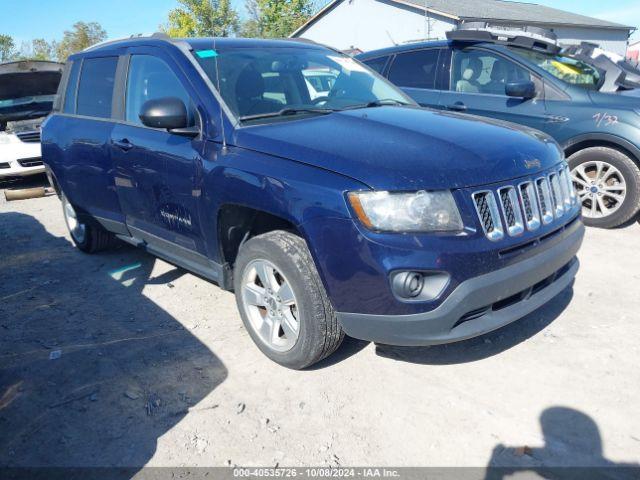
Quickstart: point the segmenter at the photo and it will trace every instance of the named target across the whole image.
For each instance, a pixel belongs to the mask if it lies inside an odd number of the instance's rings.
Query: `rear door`
[[[89,56],[73,61],[67,85],[62,111],[56,118],[57,137],[60,141],[64,159],[57,173],[64,192],[81,213],[85,210],[111,230],[120,233],[124,233],[123,218],[113,184],[112,163],[109,144],[114,124],[113,118],[114,90],[119,57],[117,53]]]
[[[201,154],[203,143],[201,136],[194,138],[171,133],[165,130],[145,127],[138,116],[145,101],[167,97],[177,97],[185,103],[193,126],[200,122],[196,107],[195,92],[175,61],[163,49],[155,47],[137,47],[127,49],[126,66],[122,81],[121,120],[111,132],[111,148],[115,169],[115,185],[126,220],[127,227],[133,236],[145,242],[153,249],[191,261],[194,253],[205,254],[199,217],[200,185],[203,172]]]
[[[425,107],[438,108],[441,93],[438,87],[438,67],[442,48],[429,48],[410,51],[396,54],[391,60],[387,75],[388,79],[397,86],[401,88],[420,105]]]
[[[440,100],[441,109],[469,113],[513,122],[544,130],[548,120],[544,98],[544,88],[542,80],[525,67],[509,58],[493,51],[477,48],[452,48],[447,89],[443,90]],[[532,81],[537,85],[538,97],[529,100],[518,98],[508,97],[505,92],[506,83],[516,81]]]

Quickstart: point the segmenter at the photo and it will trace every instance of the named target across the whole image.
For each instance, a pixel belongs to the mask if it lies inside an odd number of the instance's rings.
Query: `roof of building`
[[[548,25],[577,26],[632,30],[636,28],[536,4],[502,0],[388,0],[394,3],[406,5],[457,20],[470,21],[485,21]],[[291,35],[297,36],[344,0],[332,0],[307,22]]]

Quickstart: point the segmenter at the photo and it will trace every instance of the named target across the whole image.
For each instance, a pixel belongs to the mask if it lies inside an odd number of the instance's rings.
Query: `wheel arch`
[[[640,148],[623,138],[614,135],[602,134],[585,134],[573,138],[563,143],[562,147],[567,158],[576,153],[587,148],[596,147],[608,147],[619,151],[630,157],[634,162],[640,166]]]
[[[217,233],[219,252],[221,260],[232,269],[241,246],[252,237],[276,230],[283,230],[292,232],[306,240],[302,232],[293,220],[255,207],[232,203],[226,203],[219,208],[217,216]]]

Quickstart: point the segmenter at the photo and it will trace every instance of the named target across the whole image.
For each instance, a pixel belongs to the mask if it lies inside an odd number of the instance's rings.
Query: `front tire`
[[[64,218],[72,240],[75,246],[82,251],[86,253],[95,253],[105,249],[113,245],[114,241],[114,236],[99,225],[87,223],[79,217],[75,208],[63,193],[61,197]]]
[[[574,185],[582,204],[583,221],[586,225],[601,228],[613,228],[624,224],[633,218],[640,209],[640,168],[629,156],[615,149],[606,147],[591,147],[580,151],[570,156],[568,160]]]
[[[234,285],[237,304],[245,327],[256,344],[267,357],[283,366],[294,369],[301,369],[316,363],[334,352],[342,342],[344,334],[321,281],[310,253],[304,240],[298,236],[284,231],[273,231],[250,239],[242,246],[236,261],[234,273]]]

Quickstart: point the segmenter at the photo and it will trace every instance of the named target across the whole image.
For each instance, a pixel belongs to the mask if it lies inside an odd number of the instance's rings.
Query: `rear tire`
[[[583,220],[586,225],[601,228],[613,228],[625,224],[635,216],[640,209],[640,169],[637,163],[627,155],[615,149],[607,147],[591,147],[577,152],[570,156],[568,160],[574,185],[582,204]]]
[[[72,240],[75,246],[82,251],[86,253],[95,253],[106,249],[114,245],[115,241],[115,237],[98,224],[85,222],[78,216],[75,208],[63,193],[61,197],[64,218]]]
[[[302,369],[316,363],[334,352],[342,342],[344,334],[318,274],[315,264],[304,240],[298,236],[284,231],[273,231],[250,239],[241,248],[236,261],[234,273],[234,284],[237,303],[244,325],[255,343],[265,355],[275,362],[292,369]]]

